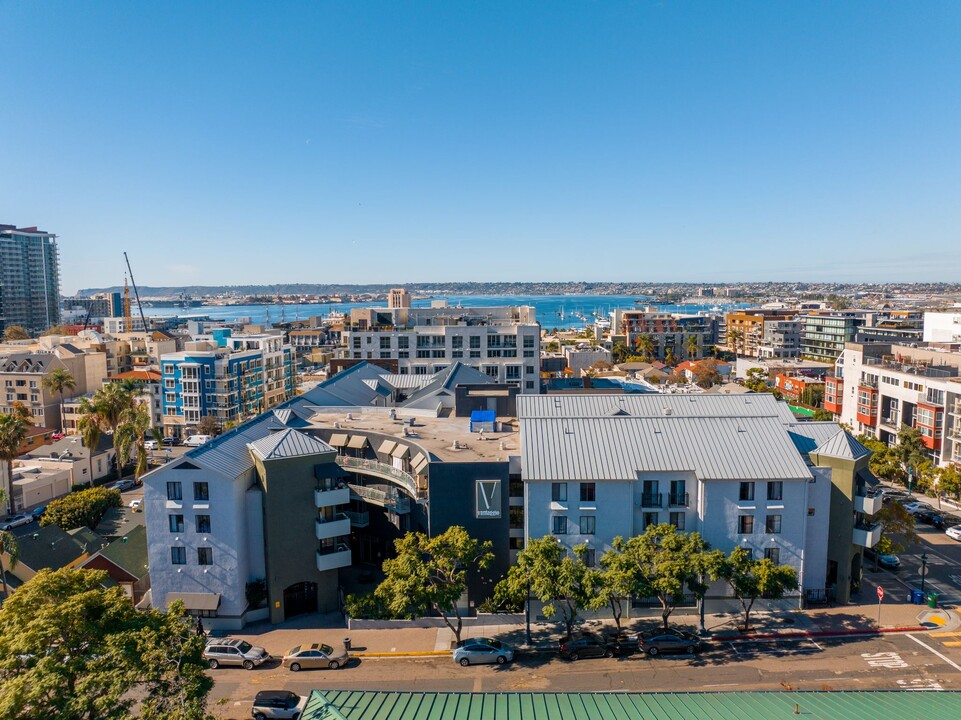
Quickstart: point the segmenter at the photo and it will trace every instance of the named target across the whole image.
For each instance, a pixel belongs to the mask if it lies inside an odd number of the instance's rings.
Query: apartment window
[[[535,337],[532,335],[528,335],[523,337],[523,348],[535,348]]]
[[[686,512],[671,512],[669,522],[670,524],[680,531],[684,531],[686,522]]]
[[[211,519],[210,515],[196,515],[196,533],[211,533]]]
[[[738,534],[753,534],[754,530],[754,515],[738,515]]]
[[[480,349],[481,345],[481,340],[480,336],[470,336],[469,341],[469,349]]]
[[[413,366],[414,371],[413,375],[427,375],[427,367],[422,365]]]
[[[511,506],[509,509],[509,529],[524,529],[524,508],[519,506]]]
[[[182,482],[166,482],[167,492],[167,500],[178,501],[182,500]]]
[[[657,525],[659,521],[658,512],[644,512],[642,516],[642,524],[644,529],[652,525]]]
[[[534,389],[534,381],[529,380],[525,382],[525,388],[528,389]]]
[[[580,534],[585,535],[592,535],[596,534],[596,517],[592,515],[587,516],[581,516],[579,520],[580,530]]]
[[[767,483],[767,499],[770,501],[779,501],[783,500],[783,481],[771,481]]]
[[[186,565],[186,547],[171,547],[171,563],[174,565]]]
[[[596,567],[596,549],[589,548],[584,550],[582,557],[584,562],[587,567]]]
[[[777,514],[775,515],[767,515],[765,523],[765,532],[773,534],[777,534],[781,532],[781,525],[782,515]]]
[[[596,492],[596,483],[590,482],[592,483],[580,483],[580,502],[588,502],[592,503],[595,502]]]
[[[555,535],[567,534],[567,516],[552,516],[552,533]]]
[[[769,560],[776,565],[780,565],[779,560],[780,548],[766,548],[764,552],[764,557]]]
[[[754,501],[755,496],[754,492],[755,482],[740,482],[739,501]]]
[[[552,494],[551,498],[553,502],[567,502],[567,483],[556,482],[552,484]]]
[[[198,547],[198,564],[203,566],[204,565],[208,566],[213,564],[212,552],[212,548],[208,547]]]
[[[409,349],[409,336],[398,336],[398,349]]]
[[[509,537],[509,550],[524,550],[524,537]]]
[[[451,347],[455,349],[463,349],[463,336],[459,335],[455,335],[451,337]]]
[[[519,380],[521,375],[520,370],[520,366],[512,365],[507,365],[506,368],[506,379],[511,380]]]
[[[179,514],[175,515],[169,515],[169,529],[171,533],[184,533],[184,516]]]
[[[193,482],[194,492],[194,501],[209,501],[209,487],[207,482]]]
[[[389,350],[391,346],[391,338],[388,336],[383,336],[379,338],[379,346],[381,350]]]

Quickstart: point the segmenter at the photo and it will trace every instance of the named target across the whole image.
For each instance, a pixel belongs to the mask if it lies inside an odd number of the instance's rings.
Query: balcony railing
[[[335,487],[329,490],[320,489],[320,488],[314,490],[314,496],[315,506],[319,508],[342,505],[346,505],[350,501],[349,490],[345,484],[343,487]]]
[[[350,520],[352,527],[359,528],[364,528],[369,526],[369,512],[365,511],[361,512],[353,511],[344,511],[344,513]]]
[[[854,499],[854,507],[855,511],[868,515],[874,515],[882,508],[882,499],[881,495],[865,496],[856,495]]]
[[[643,493],[641,497],[641,508],[663,508],[663,495],[659,493]]]
[[[343,513],[335,513],[331,519],[327,520],[319,518],[315,521],[315,533],[318,540],[322,540],[344,536],[349,534],[351,530],[351,522],[349,517]]]
[[[318,571],[325,571],[350,566],[352,561],[350,546],[345,542],[339,542],[326,547],[319,549],[316,554],[316,562]]]
[[[873,548],[880,541],[882,529],[880,524],[876,523],[859,523],[853,530],[852,542],[856,545],[867,548]]]
[[[386,508],[397,514],[405,514],[410,512],[410,502],[408,497],[398,492],[393,487],[391,492],[386,491],[376,488],[352,484],[349,487],[355,498],[367,502]]]
[[[390,465],[373,460],[343,456],[337,456],[336,463],[345,469],[386,479],[401,486],[411,495],[419,501],[426,500],[426,489],[419,488],[413,475],[405,471],[397,469]]]
[[[669,493],[668,503],[670,507],[688,507],[689,503],[689,493]]]

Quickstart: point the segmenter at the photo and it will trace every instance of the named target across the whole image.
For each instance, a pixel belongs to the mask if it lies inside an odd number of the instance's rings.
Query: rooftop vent
[[[663,407],[662,410],[663,415],[668,416],[672,415],[672,409],[669,407]]]
[[[347,421],[353,421],[354,418],[352,413],[347,413],[346,418]]]

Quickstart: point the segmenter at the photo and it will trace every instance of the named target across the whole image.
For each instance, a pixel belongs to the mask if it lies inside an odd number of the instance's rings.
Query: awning
[[[152,589],[148,589],[140,601],[135,606],[137,610],[148,610],[152,609]]]
[[[348,434],[332,434],[330,440],[328,444],[335,448],[339,448],[347,445],[348,441]]]
[[[409,448],[405,445],[399,444],[390,452],[391,456],[397,458],[401,458],[406,457],[409,453]]]
[[[385,440],[378,449],[378,452],[386,454],[390,454],[397,444],[397,441]]]
[[[347,447],[353,449],[361,449],[366,447],[368,443],[368,437],[361,435],[352,435],[348,443]]]
[[[173,602],[179,600],[183,602],[187,610],[206,611],[215,611],[219,606],[221,598],[221,594],[209,593],[168,592],[166,598],[168,607]]]
[[[420,473],[423,468],[428,464],[428,460],[422,453],[418,453],[412,461],[412,467],[415,473]]]

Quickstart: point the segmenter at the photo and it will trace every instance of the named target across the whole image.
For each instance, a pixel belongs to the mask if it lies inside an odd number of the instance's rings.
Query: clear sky
[[[63,291],[122,283],[126,249],[141,285],[475,280],[809,280],[961,281],[961,2],[547,2],[446,0],[442,2],[57,2],[0,0],[0,222],[39,227],[60,234]]]

